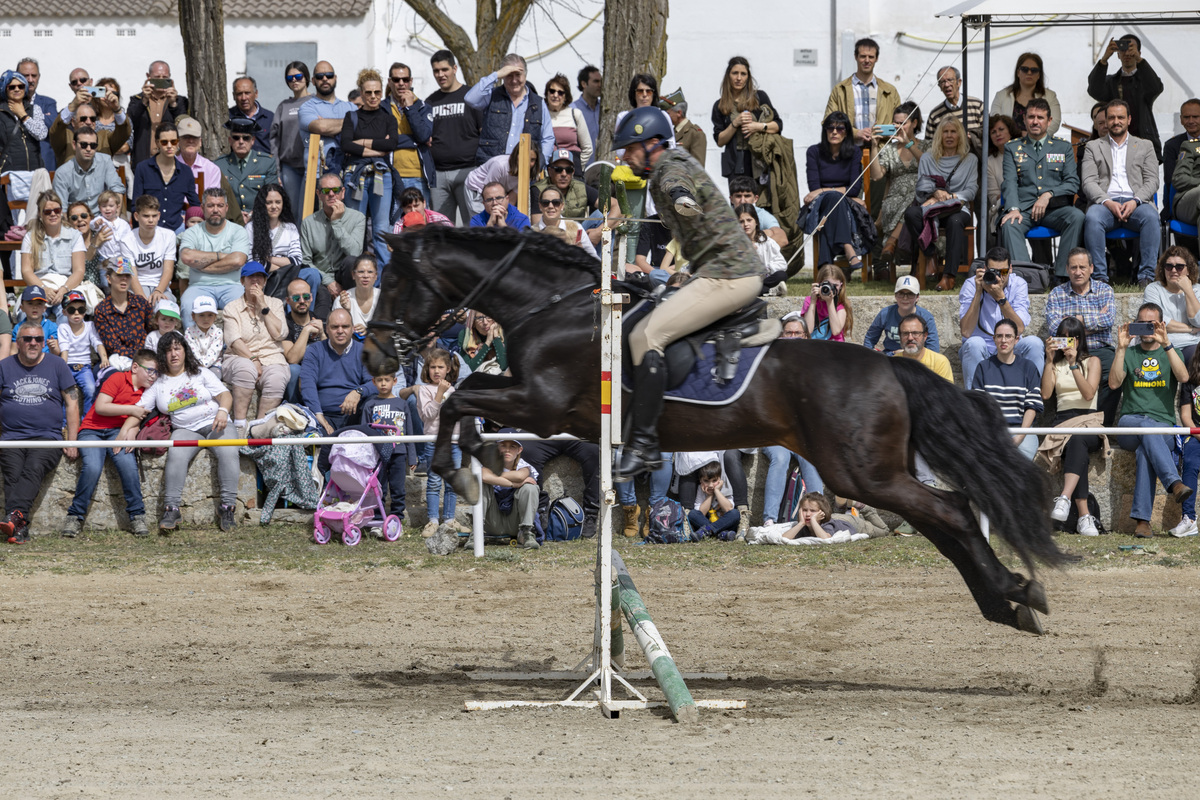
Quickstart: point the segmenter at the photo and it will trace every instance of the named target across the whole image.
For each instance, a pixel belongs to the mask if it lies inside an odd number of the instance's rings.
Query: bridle
[[[367,323],[368,335],[378,348],[380,344],[373,329],[390,330],[393,349],[401,363],[409,363],[413,356],[456,324],[456,319],[461,312],[472,307],[474,302],[510,269],[523,248],[525,241],[522,237],[513,249],[456,305],[431,281],[424,278],[418,269],[412,270],[407,292],[402,302],[397,305],[397,314],[392,322],[374,320]],[[415,333],[404,320],[399,309],[407,308],[414,290],[412,278],[420,279],[443,303],[443,307],[451,307],[427,334],[414,339]],[[424,244],[422,239],[417,245],[412,258],[414,267],[418,265]]]

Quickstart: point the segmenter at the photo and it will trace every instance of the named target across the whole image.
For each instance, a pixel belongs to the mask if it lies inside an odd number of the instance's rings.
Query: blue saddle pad
[[[770,345],[741,349],[735,379],[723,384],[718,383],[711,374],[716,360],[716,347],[711,343],[704,343],[694,366],[682,383],[674,389],[668,390],[664,395],[667,400],[706,405],[725,405],[734,402],[743,394]],[[628,370],[622,370],[622,386],[627,390],[632,390]]]

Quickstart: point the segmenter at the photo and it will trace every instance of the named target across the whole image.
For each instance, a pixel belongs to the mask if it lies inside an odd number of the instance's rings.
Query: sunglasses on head
[[[561,174],[563,173],[572,174],[574,173],[574,166],[552,166],[551,171]]]
[[[44,342],[44,336],[31,336],[26,335],[18,337],[22,343],[38,343],[40,344]]]
[[[76,140],[75,145],[77,149],[91,150],[95,150],[99,147],[97,142],[85,142]]]
[[[308,301],[312,298],[310,293],[304,293],[302,294],[294,294],[290,295],[290,299],[294,302],[304,301]]]
[[[553,207],[557,207],[562,206],[564,201],[561,199],[550,199],[546,200],[541,200],[539,205]]]
[[[336,73],[332,72],[321,72],[319,73],[315,73],[313,77],[318,80],[328,80],[332,79],[336,77]]]

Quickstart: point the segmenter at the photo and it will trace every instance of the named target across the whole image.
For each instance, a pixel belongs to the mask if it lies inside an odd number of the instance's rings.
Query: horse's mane
[[[522,253],[535,256],[570,269],[586,272],[598,282],[600,275],[600,261],[584,252],[577,245],[569,245],[555,236],[530,230],[520,231],[509,228],[425,226],[422,230],[401,236],[401,241],[407,244],[410,254],[420,241],[430,247],[434,253],[438,245],[444,243],[470,246],[475,244],[488,245],[510,249],[520,242],[524,242]]]

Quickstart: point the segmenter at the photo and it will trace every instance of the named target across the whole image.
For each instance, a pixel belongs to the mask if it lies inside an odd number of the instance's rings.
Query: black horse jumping
[[[868,348],[845,343],[780,339],[771,344],[748,390],[732,404],[715,408],[670,402],[659,426],[663,450],[706,450],[781,445],[808,458],[834,492],[901,514],[956,565],[985,618],[1031,632],[1042,633],[1036,612],[1049,613],[1044,588],[1033,578],[1035,558],[1054,567],[1067,559],[1050,536],[1048,481],[1013,445],[999,408],[988,395],[961,390],[911,359],[886,357]],[[372,374],[392,373],[417,344],[432,341],[429,332],[448,309],[468,304],[496,319],[504,328],[511,376],[472,373],[444,403],[432,466],[468,503],[477,501],[479,488],[466,467],[453,468],[451,434],[460,418],[479,416],[545,436],[563,432],[598,442],[601,421],[599,262],[550,236],[504,229],[427,227],[418,232],[387,237],[395,253],[382,278],[382,292],[364,347],[364,359]],[[970,503],[988,516],[993,533],[1005,538],[1029,568],[1029,580],[1003,565],[981,533]],[[484,445],[472,425],[462,425],[459,442],[462,452],[497,470],[500,460],[493,444]],[[918,450],[943,481],[958,491],[928,487],[914,478],[913,465]]]

